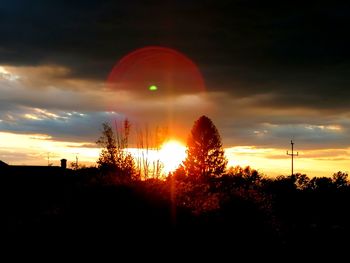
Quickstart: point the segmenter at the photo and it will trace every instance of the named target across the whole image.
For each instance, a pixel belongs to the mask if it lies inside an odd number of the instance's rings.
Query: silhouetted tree
[[[323,192],[326,192],[332,190],[334,186],[332,183],[332,179],[327,177],[315,177],[311,179],[308,185],[308,188],[311,190]]]
[[[100,154],[99,158],[97,162],[99,168],[105,172],[110,173],[112,172],[120,178],[117,179],[130,179],[138,177],[135,168],[134,159],[130,153],[126,151],[128,144],[128,140],[130,132],[130,124],[128,120],[124,120],[122,127],[119,131],[116,125],[116,136],[111,127],[108,123],[103,123],[103,127],[102,134],[98,140],[97,144],[103,147]]]
[[[262,182],[264,178],[262,174],[260,174],[257,170],[253,169],[249,166],[247,166],[244,168],[240,166],[236,166],[234,167],[230,167],[226,173],[225,175],[226,179],[227,177],[232,178],[228,181],[234,182],[237,187],[253,188],[260,187]]]
[[[245,180],[249,187],[250,186],[258,186],[262,178],[261,174],[256,170],[251,168],[250,166],[246,166],[243,170],[241,167],[242,171],[242,176],[244,180]]]
[[[110,170],[115,168],[116,167],[117,159],[117,145],[115,135],[109,123],[103,123],[102,126],[102,133],[99,139],[98,139],[96,143],[100,146],[102,147],[99,158],[97,162],[99,168],[103,170]]]
[[[160,147],[167,137],[168,131],[166,127],[160,127],[156,126],[154,129],[149,127],[147,124],[145,127],[136,129],[136,134],[137,139],[136,146],[140,153],[136,159],[136,166],[139,174],[142,174],[142,179],[156,178],[160,178],[163,174],[163,170],[164,166],[159,157],[155,159],[150,157],[149,153],[154,153],[155,152],[159,153]]]
[[[182,180],[182,181],[186,179],[186,172],[183,166],[181,165],[173,172],[171,172],[167,178],[169,179]]]
[[[290,194],[295,192],[296,191],[295,178],[294,176],[288,176],[278,175],[274,180],[265,182],[267,185],[266,186],[269,190],[275,193]]]
[[[344,188],[348,186],[348,174],[340,171],[337,171],[339,172],[333,174],[332,179],[332,181],[336,188],[340,189]]]
[[[220,176],[225,170],[227,163],[218,130],[210,119],[205,116],[201,116],[194,124],[187,142],[187,157],[183,164],[186,173],[189,177],[194,179],[203,178],[207,178],[211,176]]]
[[[306,174],[302,174],[298,173],[291,176],[295,181],[295,186],[296,184],[297,189],[302,190],[303,190],[307,189],[309,185],[310,179]]]
[[[123,179],[140,179],[140,174],[136,172],[136,170],[134,158],[131,154],[131,153],[127,151],[127,149],[129,145],[129,140],[131,125],[128,119],[125,119],[122,123],[121,127],[119,130],[116,122],[115,124],[116,126],[117,146],[117,170]]]

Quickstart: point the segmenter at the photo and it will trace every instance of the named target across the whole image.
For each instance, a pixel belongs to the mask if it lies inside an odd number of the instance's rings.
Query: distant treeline
[[[330,178],[323,177],[310,179],[305,175],[281,176],[273,179],[260,175],[258,171],[250,168],[235,167],[219,177],[196,180],[183,175],[180,170],[171,175],[165,180],[157,179],[120,181],[117,174],[103,174],[98,168],[88,168],[78,169],[67,176],[33,175],[2,175],[1,191],[2,223],[2,232],[12,239],[21,239],[35,235],[47,240],[65,237],[69,240],[91,241],[92,237],[100,239],[116,236],[111,242],[133,239],[137,240],[136,246],[149,246],[158,242],[160,247],[165,242],[180,240],[185,247],[193,244],[200,244],[203,248],[232,246],[238,252],[255,244],[260,248],[275,248],[281,251],[303,247],[328,247],[342,247],[348,244],[350,215],[349,211],[350,189],[347,173],[338,172]]]
[[[13,174],[7,173],[1,175],[1,231],[8,240],[20,240],[37,237],[46,242],[64,238],[66,244],[70,242],[87,244],[93,246],[110,244],[119,254],[126,248],[137,251],[141,248],[147,248],[154,252],[161,249],[182,254],[189,252],[196,255],[205,255],[209,253],[218,257],[222,255],[231,256],[244,255],[248,258],[252,256],[260,256],[264,253],[275,256],[277,251],[292,255],[301,251],[319,254],[332,248],[342,252],[349,245],[350,223],[350,184],[347,173],[337,172],[331,177],[316,177],[310,178],[304,174],[298,174],[269,178],[249,167],[233,167],[226,169],[227,160],[225,159],[220,137],[216,128],[209,118],[203,116],[195,122],[187,143],[187,158],[178,169],[164,178],[141,178],[139,169],[135,169],[134,159],[123,150],[127,145],[127,136],[130,127],[128,122],[124,123],[122,135],[115,137],[109,124],[104,124],[102,134],[98,142],[103,148],[96,168],[81,168],[77,167],[62,174]]]

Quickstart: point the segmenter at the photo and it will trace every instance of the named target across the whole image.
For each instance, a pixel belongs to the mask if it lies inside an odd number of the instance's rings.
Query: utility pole
[[[295,174],[294,173],[294,169],[293,171],[294,167],[294,156],[298,156],[298,151],[295,155],[294,152],[294,144],[292,140],[291,139],[291,144],[292,152],[290,153],[289,154],[287,150],[287,155],[291,156],[291,175]]]

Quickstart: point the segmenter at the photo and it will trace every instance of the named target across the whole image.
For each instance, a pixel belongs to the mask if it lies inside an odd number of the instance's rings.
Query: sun
[[[174,140],[169,140],[162,144],[162,145],[160,149],[160,161],[163,163],[164,167],[164,172],[167,174],[177,169],[178,167],[186,157],[186,147],[181,142]]]

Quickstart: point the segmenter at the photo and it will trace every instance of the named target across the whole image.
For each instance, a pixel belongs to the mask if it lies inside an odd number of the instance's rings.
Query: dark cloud
[[[141,121],[148,118],[157,122],[171,115],[171,122],[181,122],[182,133],[188,133],[187,129],[197,117],[209,111],[228,145],[259,145],[281,147],[286,138],[295,137],[309,147],[334,145],[341,148],[349,138],[345,135],[349,130],[350,62],[349,39],[347,32],[350,25],[349,4],[334,1],[323,4],[319,2],[277,1],[180,1],[74,1],[27,1],[13,0],[0,3],[0,65],[11,65],[32,77],[15,84],[3,79],[8,76],[0,72],[0,116],[2,129],[20,132],[41,130],[55,136],[84,136],[91,139],[99,131],[87,128],[94,122],[100,123],[106,111],[116,111]],[[176,98],[170,103],[151,97],[135,98],[135,94],[129,94],[124,98],[101,86],[116,61],[131,51],[147,45],[161,45],[176,49],[184,53],[198,65],[207,84],[208,98],[204,101],[189,103],[190,98]],[[21,107],[46,109],[60,116],[66,112],[80,112],[86,114],[86,118],[70,117],[69,129],[64,119],[22,120],[14,127],[12,118],[29,112]],[[28,68],[32,66],[65,69],[59,74],[44,70],[36,72]],[[341,131],[316,127],[341,126]],[[164,104],[172,104],[170,111]]]
[[[21,65],[32,65],[46,63],[56,63],[70,67],[75,76],[104,79],[115,62],[128,52],[146,45],[166,45],[180,50],[196,61],[204,73],[210,87],[214,89],[221,88],[224,84],[236,92],[255,92],[262,93],[269,89],[276,92],[290,88],[294,89],[306,82],[301,88],[304,92],[319,89],[321,95],[333,86],[344,87],[340,80],[349,81],[347,70],[338,70],[340,66],[348,70],[349,48],[349,40],[346,33],[349,25],[349,4],[339,4],[335,1],[326,4],[316,3],[299,3],[295,1],[253,1],[188,1],[184,2],[164,1],[138,2],[132,1],[75,1],[71,3],[64,1],[17,1],[3,3],[0,13],[0,33],[2,37],[0,52],[0,62]],[[323,87],[308,84],[319,79]],[[234,86],[236,82],[245,84],[243,88]]]

